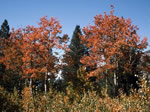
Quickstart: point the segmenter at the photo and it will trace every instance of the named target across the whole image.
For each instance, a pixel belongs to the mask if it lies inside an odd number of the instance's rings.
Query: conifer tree
[[[85,51],[85,49],[84,45],[80,43],[81,41],[79,37],[79,36],[81,33],[80,27],[81,26],[77,25],[73,33],[72,40],[71,39],[71,44],[69,45],[70,51],[71,52],[68,52],[69,57],[70,57],[73,59],[71,60],[73,64],[72,67],[74,73],[78,70],[80,65],[81,65],[80,60],[80,58],[84,55]]]
[[[0,39],[2,39],[3,38],[4,39],[8,39],[10,35],[9,30],[8,20],[7,22],[6,18],[1,26],[0,33]],[[5,67],[1,62],[0,64],[0,83],[1,81],[0,85],[3,85],[2,77],[3,79],[3,74],[5,71]],[[2,45],[2,41],[0,40],[0,56],[3,56],[2,49],[1,51]]]
[[[70,45],[69,46],[70,51],[66,53],[65,57],[64,61],[65,59],[65,63],[67,63],[67,65],[64,70],[63,73],[64,78],[67,82],[71,81],[73,83],[77,83],[78,78],[77,77],[77,71],[82,64],[80,62],[81,57],[86,53],[86,49],[84,45],[82,44],[80,39],[81,31],[80,27],[81,26],[77,25],[73,33]]]
[[[7,38],[5,39],[9,38],[10,34],[9,32],[9,28],[8,21],[7,22],[6,18],[1,26],[0,33],[0,38]]]

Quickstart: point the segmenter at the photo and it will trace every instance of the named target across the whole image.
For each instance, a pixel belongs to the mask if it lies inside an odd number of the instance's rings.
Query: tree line
[[[112,5],[112,11],[111,9],[110,14],[104,13],[104,15],[100,14],[94,17],[94,24],[82,28],[82,31],[79,24],[76,26],[71,39],[67,34],[62,35],[61,27],[62,27],[57,19],[53,17],[49,19],[46,17],[42,17],[39,22],[37,27],[29,25],[24,28],[20,28],[15,30],[14,28],[10,31],[8,21],[4,20],[0,30],[0,86],[12,93],[15,87],[20,94],[26,86],[30,87],[31,93],[35,94],[37,92],[47,92],[51,88],[58,91],[64,91],[70,86],[80,94],[84,91],[89,91],[93,90],[99,92],[105,87],[110,96],[118,96],[119,91],[120,89],[129,96],[131,89],[140,89],[140,79],[144,76],[143,72],[149,73],[149,57],[144,55],[144,50],[148,47],[147,37],[141,39],[137,32],[139,28],[135,25],[133,25],[130,19],[126,19],[123,17],[118,17],[114,15],[114,10]],[[58,58],[60,57],[59,53],[60,49],[64,51],[63,58]],[[61,75],[61,79],[56,79],[57,75],[59,71],[62,71]],[[69,43],[70,38],[71,42]]]

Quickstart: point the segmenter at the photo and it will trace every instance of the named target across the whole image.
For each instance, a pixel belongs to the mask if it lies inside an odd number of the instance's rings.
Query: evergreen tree
[[[0,33],[0,39],[8,39],[10,35],[9,30],[8,20],[7,22],[6,18],[1,26]],[[3,80],[3,75],[5,71],[5,67],[1,62],[0,64],[0,85],[3,85],[3,81],[2,78]],[[0,56],[3,56],[2,49],[1,51],[2,47],[2,40],[0,40]]]
[[[7,22],[6,18],[1,26],[0,33],[0,38],[7,38],[5,39],[9,38],[10,34],[9,32],[9,28],[8,21]]]
[[[86,53],[86,49],[84,45],[82,44],[81,43],[80,37],[78,37],[82,34],[81,31],[80,27],[81,26],[77,25],[73,33],[73,34],[70,45],[69,46],[70,51],[66,53],[64,60],[66,61],[64,62],[68,64],[67,65],[63,71],[63,76],[65,80],[65,81],[70,82],[72,82],[74,84],[78,82],[77,79],[78,81],[77,75],[77,71],[82,64],[80,62],[81,57]]]
[[[68,52],[69,57],[71,57],[72,64],[73,62],[72,69],[73,71],[71,72],[75,73],[76,73],[76,72],[79,68],[80,65],[81,67],[80,59],[84,54],[85,53],[85,49],[84,45],[80,43],[81,39],[80,41],[79,35],[81,34],[80,26],[78,25],[77,25],[73,33],[72,40],[71,39],[71,44],[69,45],[70,51],[71,52]]]

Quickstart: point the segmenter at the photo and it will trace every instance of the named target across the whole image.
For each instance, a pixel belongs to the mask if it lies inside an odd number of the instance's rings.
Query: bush
[[[120,95],[117,97],[112,98],[108,96],[107,91],[106,89],[103,89],[101,95],[99,93],[98,95],[96,91],[87,91],[82,94],[78,92],[77,92],[70,86],[67,87],[66,92],[55,91],[51,89],[50,89],[48,93],[42,93],[32,94],[30,88],[26,86],[22,92],[22,97],[19,97],[19,96],[16,90],[14,90],[14,94],[10,94],[2,88],[0,88],[0,100],[1,104],[0,109],[1,111],[12,112],[63,112],[104,112],[117,112],[121,111],[126,112],[130,112],[138,111],[147,112],[150,108],[150,89],[145,85],[147,84],[143,81],[142,80],[142,85],[138,92],[133,90],[131,94],[127,97],[120,89]]]
[[[19,100],[18,94],[19,93],[13,92],[17,94],[11,94],[5,90],[1,87],[0,88],[0,111],[3,112],[3,111],[6,112],[17,112],[21,111],[20,98]]]

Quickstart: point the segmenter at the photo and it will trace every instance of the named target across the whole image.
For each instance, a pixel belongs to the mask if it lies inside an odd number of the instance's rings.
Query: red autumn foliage
[[[7,69],[13,69],[21,73],[22,76],[27,77],[43,77],[42,74],[44,74],[48,72],[54,71],[54,69],[56,69],[55,65],[57,61],[57,59],[55,55],[53,55],[52,50],[53,48],[58,49],[65,49],[66,45],[64,44],[63,43],[67,41],[66,35],[62,38],[59,36],[57,35],[61,33],[61,27],[62,27],[57,19],[52,17],[49,21],[47,18],[48,17],[42,17],[39,23],[38,22],[38,27],[30,26],[30,25],[25,28],[19,29],[15,31],[16,30],[12,29],[11,35],[9,39],[7,40],[1,40],[4,41],[2,47],[4,55],[5,56],[1,57],[1,62],[5,64]]]
[[[120,60],[125,59],[127,59],[126,64],[122,65],[129,71],[132,63],[130,60],[131,54],[130,56],[130,51],[135,50],[137,54],[141,55],[141,53],[140,53],[143,49],[147,47],[147,41],[146,37],[141,41],[139,36],[136,32],[139,28],[135,25],[133,25],[130,19],[125,19],[122,17],[118,17],[114,15],[114,11],[112,6],[112,9],[109,14],[104,13],[104,16],[100,14],[95,16],[94,19],[94,25],[87,25],[89,26],[83,28],[83,33],[85,33],[81,36],[82,41],[86,46],[89,50],[89,56],[85,55],[81,60],[81,62],[87,66],[89,66],[92,68],[96,68],[96,70],[91,72],[88,77],[93,76],[95,76],[102,77],[98,75],[102,72],[107,74],[107,71],[111,71],[116,70],[118,66],[117,64]]]

